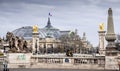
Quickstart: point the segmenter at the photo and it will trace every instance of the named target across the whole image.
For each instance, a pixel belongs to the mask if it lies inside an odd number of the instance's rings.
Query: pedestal
[[[99,54],[101,55],[105,55],[105,45],[104,47],[105,41],[104,43],[105,39],[105,31],[98,31],[99,35]]]
[[[33,36],[32,40],[33,38],[33,42],[31,43],[33,43],[32,48],[32,52],[35,53],[39,52],[39,33],[34,33],[32,34]]]
[[[105,61],[106,62],[105,65],[105,69],[114,70],[118,70],[119,68],[118,63],[116,58],[118,57],[118,52],[120,52],[116,49],[115,44],[114,42],[108,42],[108,44],[106,48],[106,52]],[[111,45],[111,43],[112,43],[112,44]]]

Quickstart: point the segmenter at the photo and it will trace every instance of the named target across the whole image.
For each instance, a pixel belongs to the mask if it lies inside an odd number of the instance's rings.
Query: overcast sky
[[[83,32],[86,32],[87,40],[88,40],[95,46],[97,46],[99,42],[98,37],[99,24],[102,23],[106,24],[105,25],[105,29],[106,31],[107,19],[108,15],[107,12],[109,7],[111,7],[113,11],[114,25],[116,34],[120,33],[119,29],[120,25],[119,23],[120,21],[120,0],[0,0],[0,36],[3,37],[6,33],[8,31],[12,31],[18,28],[25,26],[32,26],[36,24],[38,24],[39,27],[42,28],[46,25],[48,17],[48,15],[49,11],[52,15],[51,20],[52,25],[57,28],[61,30],[70,30],[75,31],[73,30],[78,29],[78,33],[82,38]]]

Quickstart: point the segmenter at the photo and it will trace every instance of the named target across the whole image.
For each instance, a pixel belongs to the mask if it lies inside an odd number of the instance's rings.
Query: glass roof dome
[[[50,18],[48,18],[48,20],[47,25],[43,28],[40,29],[39,27],[39,37],[42,38],[50,37],[55,38],[59,38],[60,36],[60,30],[55,28],[51,25]],[[26,39],[32,39],[32,35],[33,29],[31,26],[25,26],[27,27],[22,27],[17,29],[13,31],[13,33],[15,36],[22,37]]]

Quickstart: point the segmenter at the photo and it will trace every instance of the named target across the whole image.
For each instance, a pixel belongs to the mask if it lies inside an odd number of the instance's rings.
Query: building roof
[[[51,37],[56,38],[58,38],[62,35],[67,34],[70,32],[64,33],[66,32],[61,32],[59,29],[55,28],[51,25],[50,18],[48,18],[48,20],[47,25],[43,28],[39,28],[39,37],[42,38]],[[32,39],[32,34],[33,30],[32,26],[24,26],[26,27],[22,27],[17,29],[13,31],[13,33],[15,36],[22,37],[26,39]]]

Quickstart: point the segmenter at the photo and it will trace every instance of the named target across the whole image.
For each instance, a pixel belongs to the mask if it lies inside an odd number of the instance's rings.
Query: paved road
[[[76,69],[9,69],[9,71],[118,71],[116,70],[88,70]]]

